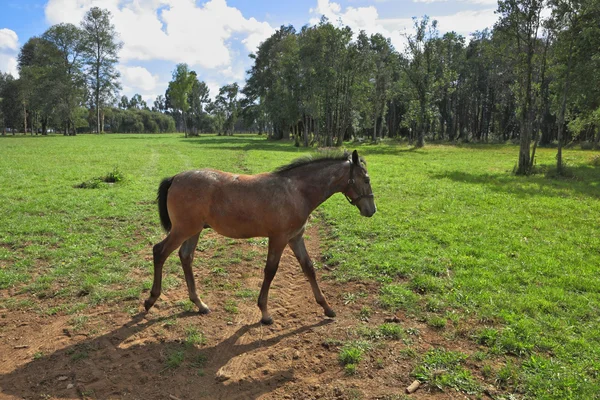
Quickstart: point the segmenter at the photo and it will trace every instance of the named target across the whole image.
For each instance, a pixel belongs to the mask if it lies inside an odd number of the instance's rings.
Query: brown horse
[[[377,212],[364,160],[354,151],[351,157],[346,153],[340,156],[300,159],[278,169],[274,172],[255,175],[240,175],[208,169],[183,172],[161,182],[158,191],[158,205],[161,222],[168,234],[165,239],[153,247],[154,265],[154,280],[150,295],[144,304],[146,312],[153,306],[161,293],[162,270],[165,260],[178,246],[190,300],[198,306],[200,313],[209,313],[209,309],[197,295],[191,266],[200,232],[208,226],[224,236],[235,238],[268,237],[269,243],[264,278],[257,304],[262,314],[261,323],[269,324],[273,322],[267,307],[269,288],[278,268],[281,255],[286,245],[290,246],[310,283],[317,303],[323,307],[326,316],[334,317],[335,313],[326,300],[317,283],[313,264],[305,247],[303,236],[308,217],[314,209],[335,193],[342,192],[352,204],[359,208],[361,215],[370,217]]]

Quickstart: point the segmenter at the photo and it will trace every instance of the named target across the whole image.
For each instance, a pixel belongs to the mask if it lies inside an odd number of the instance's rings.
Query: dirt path
[[[334,320],[324,318],[321,307],[314,302],[310,287],[290,250],[286,249],[270,293],[270,306],[275,322],[273,326],[262,326],[255,296],[236,297],[235,293],[257,293],[262,279],[262,264],[252,261],[223,266],[228,276],[216,279],[209,269],[197,266],[212,256],[209,252],[198,254],[194,270],[203,299],[214,311],[206,316],[181,311],[188,294],[184,285],[163,295],[149,314],[130,315],[117,306],[89,309],[74,322],[74,316],[44,316],[32,313],[4,310],[0,311],[0,399],[57,399],[86,398],[109,399],[367,399],[401,399],[405,389],[413,380],[410,375],[415,361],[401,350],[408,348],[402,340],[386,341],[375,346],[360,363],[356,375],[347,376],[338,360],[339,343],[348,339],[358,325],[377,326],[393,315],[375,310],[368,322],[359,320],[358,313],[364,305],[376,310],[377,287],[358,283],[341,283],[320,279],[322,288],[338,315]],[[424,326],[399,315],[403,328],[417,328],[421,333],[412,340],[412,348],[424,350],[442,344],[451,350],[456,344]],[[307,247],[314,260],[320,260],[318,229],[313,225],[308,231]],[[409,398],[466,398],[462,394],[429,392],[425,386]],[[233,248],[251,251],[252,243],[240,240]],[[348,293],[366,293],[354,302],[348,302]],[[217,283],[204,292],[202,282]],[[217,239],[213,232],[204,237]],[[264,257],[264,248],[257,257]]]

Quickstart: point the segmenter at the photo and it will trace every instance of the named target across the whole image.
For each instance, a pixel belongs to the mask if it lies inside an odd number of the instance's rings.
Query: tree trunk
[[[573,39],[571,36],[571,40],[569,46],[569,54],[568,58],[564,89],[562,94],[561,105],[558,122],[558,134],[557,167],[557,171],[559,174],[563,174],[562,153],[562,148],[564,124],[564,119],[566,107],[566,101],[569,90],[570,84],[570,75],[572,60],[572,55]]]
[[[24,120],[23,118],[24,124],[24,133],[26,136],[27,130],[27,116],[26,105],[27,104],[23,103],[23,112]]]

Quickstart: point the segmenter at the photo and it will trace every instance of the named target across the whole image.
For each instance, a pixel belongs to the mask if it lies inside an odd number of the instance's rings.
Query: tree
[[[58,51],[56,58],[52,60],[53,76],[52,84],[56,98],[56,104],[55,111],[65,127],[65,133],[74,135],[76,131],[75,120],[76,110],[82,105],[85,93],[85,79],[82,72],[83,64],[83,32],[73,24],[59,24],[51,27],[42,35],[43,39],[54,47]],[[47,119],[42,119],[42,132],[46,132]]]
[[[525,175],[531,173],[533,166],[532,148],[534,112],[534,57],[538,43],[538,31],[541,25],[541,12],[544,6],[543,0],[499,0],[498,5],[498,12],[501,16],[495,28],[506,36],[515,44],[517,51],[513,56],[516,56],[515,65],[517,72],[517,80],[515,88],[519,108],[520,136],[520,146],[518,164],[515,172],[520,175]],[[506,57],[512,57],[513,54],[508,53]]]
[[[158,95],[154,102],[152,109],[152,111],[156,112],[160,112],[164,113],[166,110],[166,104],[165,97],[162,95]]]
[[[0,73],[0,114],[2,124],[3,134],[5,134],[7,128],[11,129],[13,136],[22,121],[22,103],[19,82],[13,78],[9,73]]]
[[[102,108],[115,94],[120,89],[119,74],[115,67],[118,61],[118,52],[122,47],[122,43],[118,39],[118,35],[111,21],[111,12],[94,6],[85,15],[81,25],[83,32],[83,52],[87,69],[87,78],[96,114],[96,132],[100,133],[103,129],[101,122]]]
[[[564,140],[565,120],[568,102],[580,112],[569,125],[571,130],[578,132],[582,131],[591,126],[594,131],[600,128],[600,96],[596,87],[600,83],[597,71],[600,63],[596,60],[600,57],[599,42],[596,36],[600,34],[597,17],[600,13],[600,6],[595,1],[581,0],[549,0],[552,8],[552,16],[548,24],[550,29],[556,37],[554,49],[554,65],[556,98],[557,126],[558,134],[557,169],[558,173],[563,173],[562,148]],[[594,141],[597,146],[600,136],[600,132]],[[575,96],[572,95],[572,86],[575,86]]]
[[[182,64],[178,64],[172,74],[172,80],[169,84],[167,89],[166,96],[174,110],[181,112],[181,119],[185,137],[187,137],[188,133],[186,121],[186,115],[190,107],[189,100],[189,96],[196,78],[196,74],[191,72],[187,64],[183,63]]]
[[[405,54],[401,61],[404,71],[414,90],[418,102],[416,147],[424,147],[424,138],[429,131],[431,124],[430,114],[430,109],[432,105],[432,100],[434,81],[434,76],[433,71],[434,67],[435,51],[434,39],[438,37],[437,25],[437,21],[433,20],[430,25],[429,17],[425,16],[420,20],[414,19],[415,35],[407,35],[407,40],[408,46]]]
[[[192,134],[197,135],[199,131],[201,131],[207,127],[207,114],[205,109],[210,99],[209,96],[209,89],[205,82],[201,81],[197,78],[196,74],[193,70],[190,74],[193,75],[191,88],[188,97],[188,104],[190,105],[188,117],[188,124]]]
[[[225,135],[233,136],[233,131],[237,120],[239,103],[237,98],[239,89],[238,83],[232,83],[234,84],[225,85],[221,87],[214,103],[214,109],[216,113],[220,113],[223,120],[223,126],[222,130]]]

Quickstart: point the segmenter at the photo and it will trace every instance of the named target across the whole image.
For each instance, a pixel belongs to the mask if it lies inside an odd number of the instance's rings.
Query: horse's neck
[[[349,175],[349,163],[344,161],[340,161],[331,164],[324,167],[320,165],[312,165],[306,173],[297,176],[301,190],[305,193],[311,209],[314,209],[334,194],[340,192],[344,191],[348,183]]]

